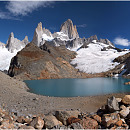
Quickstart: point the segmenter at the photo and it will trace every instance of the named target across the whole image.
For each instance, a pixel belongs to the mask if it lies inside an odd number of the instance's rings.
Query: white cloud
[[[119,37],[118,37],[114,39],[114,44],[119,45],[126,46],[130,46],[130,41],[127,39]]]
[[[77,27],[79,27],[84,28],[88,26],[85,24],[80,24],[82,25],[77,25]]]
[[[46,1],[9,1],[6,6],[6,9],[15,16],[21,15],[24,16],[28,15],[28,13],[30,13],[34,11],[35,10],[39,9],[41,7],[45,7],[49,6],[54,2]]]
[[[7,19],[20,20],[20,19],[13,16],[10,16],[12,15],[8,12],[4,12],[0,11],[0,19]]]

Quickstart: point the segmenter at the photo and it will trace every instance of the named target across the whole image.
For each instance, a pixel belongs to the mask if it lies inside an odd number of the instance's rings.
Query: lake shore
[[[37,114],[42,113],[46,114],[50,112],[52,112],[56,110],[66,110],[75,109],[73,110],[79,109],[84,112],[94,112],[98,110],[102,105],[106,104],[107,98],[113,96],[117,97],[121,97],[122,98],[127,93],[121,94],[111,94],[99,96],[80,97],[67,98],[55,97],[50,97],[38,95],[28,92],[28,90],[27,86],[23,82],[13,79],[1,72],[0,73],[0,77],[1,81],[0,88],[0,103],[1,107],[13,112],[17,112],[19,115],[24,114]]]

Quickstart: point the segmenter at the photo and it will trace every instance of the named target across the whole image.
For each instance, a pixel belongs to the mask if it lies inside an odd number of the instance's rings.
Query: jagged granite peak
[[[52,34],[49,30],[44,27],[43,29],[43,33],[46,34],[46,35],[51,37],[52,35]]]
[[[42,23],[40,22],[35,30],[32,42],[38,46],[40,46],[40,44],[42,40],[42,36],[43,32],[42,27]]]
[[[9,51],[12,53],[14,53],[16,51],[20,50],[25,47],[25,44],[26,46],[28,42],[28,38],[26,36],[25,39],[22,41],[21,41],[14,37],[14,33],[12,31],[11,34],[10,34],[6,44],[6,47],[8,50]]]
[[[21,41],[26,45],[29,43],[28,36],[25,36],[24,40]]]
[[[63,23],[60,28],[60,32],[62,32],[67,35],[69,39],[72,39],[79,38],[79,37],[76,26],[75,24],[74,26],[72,20],[69,19]]]
[[[39,47],[45,43],[45,41],[48,41],[53,39],[53,37],[51,33],[48,29],[42,28],[42,23],[40,22],[35,30],[32,42]]]
[[[42,31],[42,23],[40,23],[42,22],[38,23],[37,29],[38,31]]]

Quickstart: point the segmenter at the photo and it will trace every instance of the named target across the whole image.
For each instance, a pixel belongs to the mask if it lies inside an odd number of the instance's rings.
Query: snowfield
[[[78,69],[83,72],[88,73],[92,73],[90,74],[97,73],[105,72],[107,71],[114,68],[115,66],[119,64],[120,63],[112,62],[116,57],[117,57],[125,54],[129,52],[130,51],[117,52],[117,51],[113,49],[109,49],[105,51],[102,51],[100,50],[104,48],[102,47],[108,47],[108,45],[102,43],[96,42],[94,43],[90,43],[88,46],[88,48],[83,48],[78,50],[77,53],[78,54],[75,59],[74,58],[71,62],[71,64],[76,65],[76,69]]]
[[[11,59],[16,55],[18,51],[15,50],[14,53],[9,52],[7,49],[8,48],[4,48],[0,47],[0,69],[1,71],[8,70],[10,65]],[[20,50],[19,49],[19,51],[20,51]]]

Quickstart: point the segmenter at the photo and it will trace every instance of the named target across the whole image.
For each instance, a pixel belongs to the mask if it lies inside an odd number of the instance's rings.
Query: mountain
[[[62,32],[67,35],[69,39],[72,39],[79,38],[78,31],[77,33],[76,25],[73,25],[73,24],[72,20],[69,19],[63,23],[60,28],[60,32]]]
[[[16,51],[20,50],[25,47],[28,43],[28,39],[27,35],[23,41],[21,41],[16,38],[14,38],[14,35],[12,31],[11,34],[10,34],[6,44],[6,48],[7,48],[9,52],[14,53]]]
[[[60,28],[58,32],[51,33],[48,29],[42,27],[42,23],[40,22],[34,31],[34,35],[31,43],[28,44],[28,37],[26,36],[24,40],[21,41],[14,37],[13,33],[10,34],[9,38],[5,47],[0,47],[0,56],[1,54],[0,61],[0,70],[9,70],[8,72],[10,76],[16,76],[22,79],[29,79],[62,78],[81,78],[95,76],[111,76],[111,73],[121,75],[126,68],[128,68],[129,60],[123,64],[128,64],[124,67],[119,67],[122,63],[114,60],[120,56],[127,55],[130,51],[126,49],[124,50],[115,47],[113,43],[107,39],[100,39],[95,35],[88,38],[80,38],[76,27],[70,19],[69,19],[63,23]],[[116,70],[116,67],[118,68],[118,74]],[[129,74],[129,68],[127,74]],[[0,45],[3,46],[2,42]],[[14,58],[11,60],[12,56]],[[10,68],[9,66],[10,63]]]
[[[47,41],[51,41],[53,38],[51,33],[48,29],[42,28],[42,23],[40,22],[35,30],[32,42],[39,47],[40,46],[44,44],[46,40]]]
[[[18,78],[25,80],[40,79],[47,79],[66,78],[82,78],[86,76],[85,74],[80,72],[71,65],[70,62],[71,59],[75,58],[76,54],[76,53],[65,48],[65,46],[55,47],[51,45],[47,42],[45,42],[44,45],[40,46],[40,48],[35,45],[36,44],[30,43],[23,49],[19,52],[17,54],[11,61],[10,67],[8,73],[11,77],[15,76]]]
[[[14,34],[12,32],[9,36],[8,41],[7,39],[7,44],[1,43],[0,41],[0,70],[5,71],[3,70],[8,70],[9,68],[11,59],[17,54],[17,52],[24,48],[28,43],[29,41],[28,42],[28,38],[29,37],[25,36],[25,39],[21,41],[16,38],[14,38]]]

